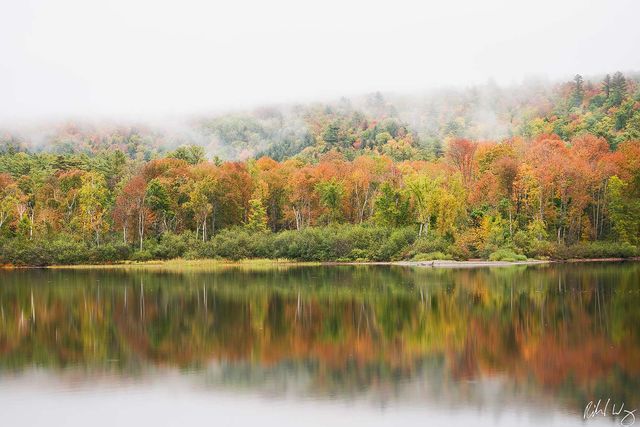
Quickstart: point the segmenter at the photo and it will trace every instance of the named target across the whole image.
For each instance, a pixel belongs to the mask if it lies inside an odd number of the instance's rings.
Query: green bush
[[[231,229],[225,229],[215,236],[213,240],[213,246],[215,254],[220,257],[232,260],[238,260],[252,257],[251,249],[252,239],[248,231],[238,228]]]
[[[190,245],[188,249],[186,249],[182,256],[183,258],[190,259],[212,259],[219,258],[217,251],[215,239],[207,242],[197,241]]]
[[[536,258],[541,259],[558,259],[558,245],[552,242],[546,241],[535,241],[530,245],[529,249],[524,252],[528,257]]]
[[[249,243],[249,247],[250,257],[255,258],[276,258],[274,255],[274,239],[275,237],[273,233],[269,231],[264,232],[254,232],[248,234]]]
[[[115,262],[124,260],[143,261],[184,257],[188,259],[211,258],[224,258],[234,260],[249,258],[284,258],[303,261],[333,261],[376,260],[381,261],[401,259],[417,238],[414,227],[395,229],[364,224],[360,225],[334,225],[326,227],[309,227],[299,231],[289,230],[277,233],[265,232],[252,232],[240,227],[225,229],[216,234],[210,241],[204,242],[196,238],[191,231],[181,234],[165,233],[158,238],[151,238],[143,241],[143,250],[117,242],[108,242],[98,246],[92,246],[76,241],[70,236],[63,236],[51,241],[44,239],[37,241],[14,239],[6,242],[0,249],[0,262],[19,265],[37,265]]]
[[[135,252],[131,255],[131,260],[141,262],[153,260],[153,256],[149,250],[143,249],[144,250],[139,250]]]
[[[621,242],[583,242],[578,244],[569,246],[561,245],[555,245],[554,250],[553,257],[559,259],[580,259],[603,258],[628,258],[640,255],[638,248],[627,243]]]
[[[434,252],[424,253],[419,253],[413,256],[412,260],[415,261],[421,261],[444,260],[450,260],[453,258],[450,256],[438,251]]]
[[[241,227],[223,229],[210,240],[203,243],[193,232],[186,231],[181,234],[165,233],[159,237],[145,240],[142,251],[137,250],[137,245],[126,245],[117,240],[107,240],[99,246],[79,241],[76,236],[62,234],[50,237],[30,240],[25,237],[0,237],[0,264],[43,266],[54,264],[104,263],[126,260],[143,261],[184,257],[188,259],[221,258],[236,260],[247,258],[282,258],[303,261],[387,261],[406,259],[425,261],[444,259],[465,259],[482,254],[486,247],[480,250],[476,233],[472,230],[457,235],[454,241],[433,236],[418,238],[416,227],[390,228],[367,224],[352,225],[343,224],[323,227],[309,227],[299,231],[289,230],[278,232],[253,232]],[[617,242],[587,242],[566,246],[544,240],[529,239],[525,233],[516,232],[512,245],[495,248],[486,257],[495,261],[518,261],[533,258],[567,259],[576,258],[626,258],[640,255],[638,248],[629,244]]]
[[[33,266],[45,266],[53,264],[75,264],[81,262],[85,262],[90,258],[88,249],[84,243],[75,241],[69,236],[59,236],[54,240],[42,239],[30,240],[23,238],[19,238],[3,242],[0,246],[0,264],[26,265]]]
[[[400,251],[408,241],[412,241],[414,232],[409,240],[403,237],[402,231],[398,234],[393,230],[367,225],[334,225],[321,228],[311,227],[298,231],[289,230],[274,234],[256,235],[252,236],[251,253],[258,257],[285,258],[303,261],[334,261],[339,259],[352,261],[358,259],[364,260],[379,259],[385,255],[393,254],[399,257]]]
[[[69,235],[66,239],[65,236],[58,236],[55,240],[45,241],[33,242],[32,251],[39,251],[42,253],[47,252],[46,261],[41,265],[59,264],[63,265],[72,264],[76,264],[88,261],[92,256],[92,252],[85,243],[75,241]]]
[[[350,253],[348,259],[351,261],[357,261],[361,262],[368,261],[370,256],[369,252],[365,249],[355,248]]]
[[[306,228],[300,231],[286,231],[278,235],[274,242],[274,248],[276,256],[280,258],[285,258],[303,261],[329,261],[347,255],[346,253],[339,254],[331,244],[335,239],[335,229]],[[343,253],[347,248],[343,247]]]
[[[346,256],[347,242],[343,240],[342,245],[336,244],[337,230],[335,227],[329,227],[325,229],[321,228],[308,228],[299,234],[299,241],[297,247],[302,250],[300,259],[307,261],[330,261],[340,257]],[[307,238],[309,243],[307,247]]]
[[[109,243],[91,248],[88,252],[88,256],[89,262],[96,263],[107,263],[129,259],[131,252],[129,246],[119,243]],[[87,260],[78,259],[76,263],[85,261]],[[66,262],[57,261],[61,264],[65,264],[69,262]]]
[[[405,252],[408,246],[413,244],[416,238],[417,234],[414,227],[408,227],[400,229],[394,230],[375,252],[374,259],[378,261],[396,260],[401,259],[402,252]]]
[[[155,259],[170,259],[182,257],[188,249],[192,249],[198,242],[198,241],[192,232],[185,232],[179,235],[169,232],[164,232],[157,241],[151,242],[145,242],[145,249],[148,249],[154,258]]]
[[[451,243],[442,238],[434,236],[427,237],[420,237],[415,240],[413,244],[408,247],[407,251],[403,254],[403,258],[409,259],[413,259],[417,256],[426,254],[439,252],[445,254],[451,252]]]
[[[511,262],[522,261],[526,261],[527,257],[524,255],[515,253],[512,249],[506,248],[502,248],[492,252],[489,256],[489,261],[504,261]]]
[[[29,242],[22,239],[12,239],[14,240],[3,241],[0,247],[0,264],[25,265],[32,265],[36,266],[41,265],[47,265],[48,263],[42,264],[41,260],[36,256],[34,256],[32,247],[30,247]]]

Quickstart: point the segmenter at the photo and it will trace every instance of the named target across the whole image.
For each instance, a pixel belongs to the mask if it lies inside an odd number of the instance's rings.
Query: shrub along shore
[[[70,235],[59,235],[52,239],[15,239],[0,241],[0,265],[21,266],[71,265],[84,264],[107,264],[131,261],[140,262],[181,258],[186,260],[215,259],[236,261],[246,259],[284,259],[301,262],[369,262],[455,260],[461,261],[479,257],[484,260],[516,262],[530,259],[551,260],[617,258],[632,258],[640,255],[638,248],[627,243],[606,241],[584,242],[568,246],[543,240],[525,239],[500,247],[485,245],[481,250],[461,240],[454,241],[434,236],[419,237],[417,227],[388,228],[370,225],[352,225],[345,224],[323,227],[309,227],[299,231],[289,230],[275,233],[266,231],[256,233],[240,227],[223,229],[211,239],[204,242],[193,233],[174,234],[168,233],[145,240],[142,247],[115,241],[105,242],[98,245],[75,239]]]

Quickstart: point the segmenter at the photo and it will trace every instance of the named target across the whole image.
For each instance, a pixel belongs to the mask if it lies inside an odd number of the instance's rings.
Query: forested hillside
[[[465,138],[475,140],[500,140],[517,136],[533,138],[543,134],[556,134],[565,141],[585,132],[604,138],[612,148],[625,141],[640,138],[640,96],[638,92],[638,76],[618,73],[586,81],[580,75],[565,83],[534,81],[509,87],[500,87],[492,83],[465,89],[438,90],[422,94],[400,95],[376,93],[352,99],[341,99],[334,103],[264,107],[250,111],[192,118],[181,122],[113,123],[72,122],[19,128],[8,126],[7,130],[0,130],[0,153],[21,151],[95,155],[107,150],[118,149],[131,159],[148,160],[162,156],[181,145],[198,145],[204,147],[207,157],[225,160],[241,160],[266,155],[280,161],[294,156],[317,161],[320,155],[332,150],[339,151],[349,158],[368,153],[386,154],[395,160],[430,159],[442,156],[448,140],[452,138]]]
[[[506,89],[489,84],[480,88],[433,93],[420,97],[398,97],[376,94],[352,101],[344,99],[334,104],[263,108],[251,112],[193,119],[187,127],[169,129],[156,125],[66,125],[43,132],[5,132],[0,147],[0,263],[17,264],[69,263],[180,257],[276,257],[306,260],[373,260],[454,258],[521,259],[526,256],[559,258],[637,255],[640,241],[640,96],[637,79],[616,73],[599,81],[585,81],[580,75],[565,84],[532,84]]]

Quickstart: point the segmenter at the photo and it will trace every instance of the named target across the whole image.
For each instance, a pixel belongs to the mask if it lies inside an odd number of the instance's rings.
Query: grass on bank
[[[301,262],[283,259],[245,259],[239,260],[217,259],[190,259],[176,258],[167,260],[133,261],[128,260],[106,264],[86,264],[64,265],[50,265],[49,268],[58,269],[154,269],[166,271],[203,271],[222,269],[231,267],[236,268],[245,268],[253,270],[280,268],[287,268],[301,266],[308,266],[321,265],[317,262]]]

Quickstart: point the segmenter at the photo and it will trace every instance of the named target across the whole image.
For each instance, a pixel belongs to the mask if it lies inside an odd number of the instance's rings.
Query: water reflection
[[[417,269],[375,266],[297,267],[259,270],[226,269],[213,272],[174,273],[165,271],[81,270],[0,271],[0,385],[40,371],[79,387],[106,379],[123,384],[132,379],[142,381],[176,371],[203,389],[313,399],[366,400],[382,406],[401,402],[419,407],[435,402],[453,410],[488,406],[502,412],[521,401],[547,408],[559,406],[579,420],[586,401],[605,396],[634,408],[640,408],[640,265],[631,263],[462,270]]]

